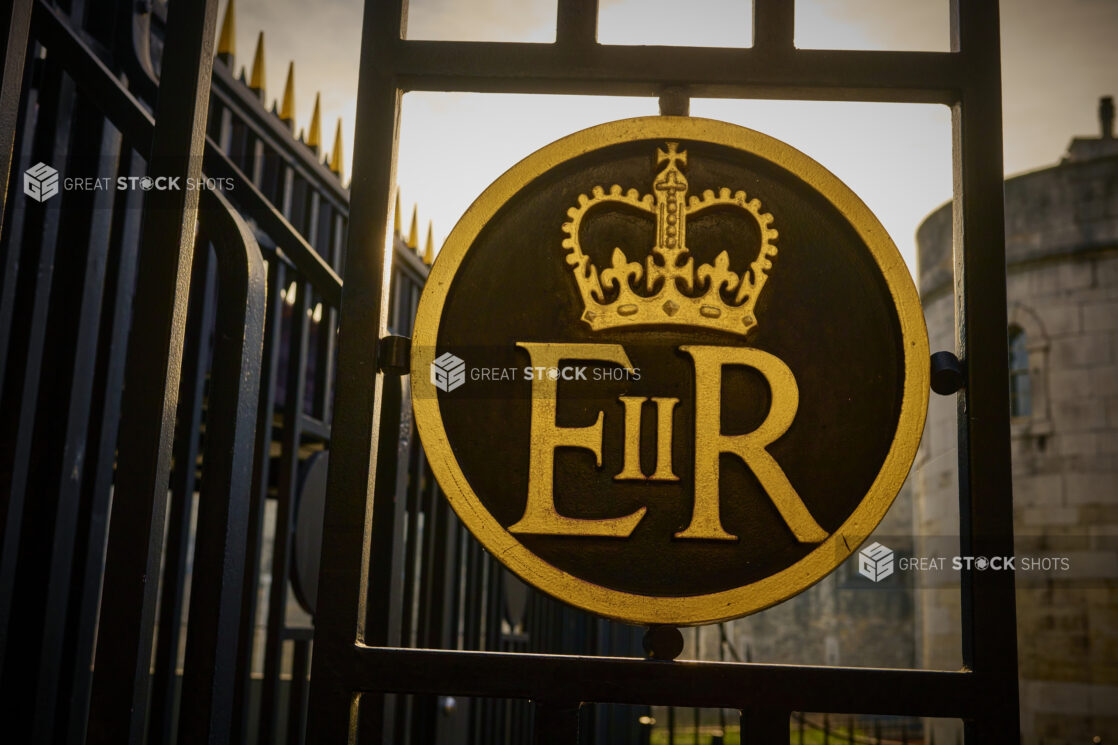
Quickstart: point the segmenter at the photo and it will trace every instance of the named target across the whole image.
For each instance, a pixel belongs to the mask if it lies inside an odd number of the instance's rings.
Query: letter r
[[[692,517],[688,527],[674,535],[679,538],[730,540],[737,538],[723,529],[720,517],[719,458],[722,453],[730,453],[742,459],[752,471],[797,540],[803,543],[816,543],[825,540],[828,535],[814,519],[779,465],[765,449],[788,430],[798,409],[798,386],[789,367],[776,356],[753,348],[685,345],[679,348],[692,357],[695,370],[695,493]],[[755,431],[739,435],[722,435],[721,430],[721,395],[723,366],[745,366],[757,370],[765,379],[771,390],[771,406],[763,422]]]

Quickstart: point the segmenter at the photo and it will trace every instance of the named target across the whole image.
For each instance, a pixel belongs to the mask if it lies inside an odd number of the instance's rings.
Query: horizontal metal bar
[[[583,702],[809,711],[966,718],[974,715],[981,706],[981,681],[971,672],[803,666],[713,662],[662,662],[633,658],[433,650],[356,646],[346,670],[352,690],[547,700],[576,693]]]
[[[57,58],[68,75],[84,93],[100,107],[110,121],[146,160],[150,154],[154,118],[124,86],[87,45],[75,33],[61,12],[41,0],[36,0],[32,18],[32,37],[48,48],[50,56]]]
[[[326,442],[330,442],[330,424],[318,418],[308,415],[303,415],[300,426],[300,434],[302,438],[308,438]],[[282,424],[276,428],[276,432],[282,432]]]
[[[579,48],[577,56],[561,45],[551,44],[402,40],[385,50],[379,61],[385,74],[395,74],[403,90],[656,96],[666,86],[685,85],[693,97],[733,97],[935,103],[952,104],[958,100],[967,77],[967,57],[964,53],[804,50],[775,55],[762,48],[715,48],[601,45]]]
[[[334,270],[263,194],[250,179],[238,169],[229,156],[211,139],[207,138],[203,165],[206,176],[232,178],[236,186],[227,195],[273,239],[298,272],[304,276],[329,305],[336,308],[341,304],[341,280]]]

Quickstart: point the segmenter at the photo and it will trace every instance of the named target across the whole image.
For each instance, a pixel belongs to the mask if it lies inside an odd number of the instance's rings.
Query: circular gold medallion
[[[418,307],[412,343],[412,399],[418,430],[433,472],[461,520],[486,548],[520,578],[561,600],[599,614],[633,623],[685,625],[716,622],[761,610],[805,590],[848,558],[879,523],[905,480],[922,434],[928,395],[928,342],[917,292],[898,250],[868,208],[837,178],[801,152],[768,136],[731,124],[686,117],[648,117],[603,124],[563,138],[521,161],[485,190],[460,220],[435,261]]]

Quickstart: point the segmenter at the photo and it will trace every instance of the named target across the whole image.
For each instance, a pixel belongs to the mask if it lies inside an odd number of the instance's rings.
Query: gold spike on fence
[[[416,204],[413,208],[413,212],[409,234],[406,245],[413,250],[418,250],[419,245],[418,230],[418,219],[417,212],[418,208]]]
[[[223,18],[217,50],[217,57],[232,70],[235,58],[235,41],[236,33],[235,12],[235,0],[229,0]]]
[[[340,116],[337,121],[334,144],[330,158],[329,165],[330,170],[337,175],[340,182],[343,174],[343,159],[342,122]]]
[[[294,129],[295,113],[294,69],[294,63],[292,60],[289,65],[279,117],[290,129]]]
[[[266,78],[264,44],[264,32],[260,31],[258,37],[251,73],[249,88],[258,94],[262,100],[264,97],[264,92],[266,84]]]
[[[315,101],[311,120],[306,142],[307,145],[317,150],[321,145],[321,124],[320,101],[320,94],[316,93]]]
[[[423,263],[429,266],[433,263],[434,257],[433,228],[433,221],[429,221],[426,245],[423,256]]]

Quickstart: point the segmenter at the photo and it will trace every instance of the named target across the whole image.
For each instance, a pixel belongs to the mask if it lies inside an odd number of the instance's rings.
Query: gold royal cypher
[[[800,391],[791,368],[777,356],[756,347],[680,344],[694,371],[693,504],[689,523],[673,535],[679,540],[738,541],[722,524],[720,498],[720,457],[734,455],[748,467],[798,543],[821,545],[806,558],[809,579],[774,591],[762,587],[747,603],[741,595],[717,593],[720,607],[686,602],[689,598],[662,598],[639,612],[633,609],[630,595],[587,584],[567,574],[547,582],[545,564],[517,542],[514,535],[581,536],[627,539],[646,515],[646,505],[620,517],[593,519],[560,514],[554,492],[556,449],[568,448],[588,450],[601,468],[605,412],[600,410],[589,426],[560,426],[557,421],[559,387],[557,376],[532,376],[526,500],[521,517],[502,529],[480,505],[445,442],[434,391],[427,383],[424,366],[433,360],[440,304],[421,301],[413,349],[413,397],[419,426],[435,471],[459,514],[484,544],[522,577],[574,604],[625,620],[695,623],[751,612],[805,588],[846,558],[883,515],[911,464],[926,408],[927,341],[915,291],[888,238],[869,245],[880,265],[882,256],[893,261],[882,269],[897,304],[906,343],[904,393],[899,430],[881,471],[891,478],[873,488],[844,527],[832,535],[819,524],[768,448],[789,430],[800,406]],[[689,195],[686,152],[677,140],[664,139],[655,152],[658,169],[650,195],[632,189],[594,187],[567,211],[562,248],[582,301],[581,321],[593,332],[639,327],[692,327],[744,336],[757,326],[756,305],[777,255],[778,231],[758,198],[725,188]],[[623,418],[622,467],[614,481],[680,481],[672,461],[673,412],[680,401],[676,396],[618,396]],[[613,248],[610,266],[599,270],[584,251],[579,238],[584,217],[598,206],[611,204],[655,218],[655,243],[644,262],[630,261],[621,247]],[[755,221],[761,248],[743,273],[733,272],[727,250],[698,266],[687,245],[687,221],[711,207],[736,210]],[[742,366],[759,373],[772,393],[761,423],[746,434],[723,434],[722,397],[724,370]],[[592,361],[633,369],[628,353],[619,343],[516,341],[535,369],[556,369],[569,360]],[[688,123],[674,129],[689,134],[715,132],[721,140],[740,141],[741,128],[698,120],[660,117],[641,121]],[[646,405],[655,410],[655,467],[646,475],[641,464],[641,418]],[[818,553],[853,525],[864,532],[859,536],[841,535],[846,545],[827,557]],[[476,233],[485,222],[468,213],[455,232]],[[460,259],[470,241],[447,240]],[[749,132],[767,147],[776,142]],[[873,218],[862,205],[855,217]],[[433,282],[445,264],[436,261]],[[435,284],[445,296],[446,278]],[[777,152],[796,152],[777,142]],[[799,162],[820,168],[801,154]]]

